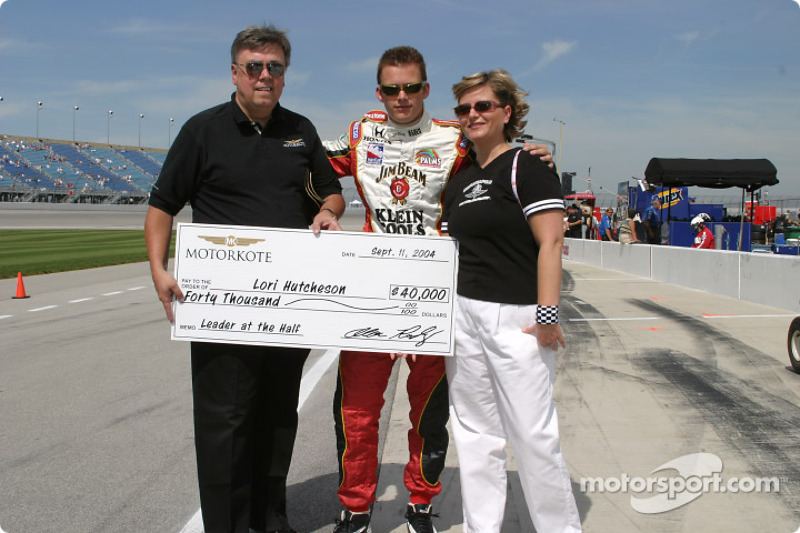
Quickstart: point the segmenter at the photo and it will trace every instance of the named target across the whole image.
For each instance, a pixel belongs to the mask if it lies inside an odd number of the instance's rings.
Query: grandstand
[[[2,135],[0,139],[0,202],[89,203],[128,204],[146,204],[151,187],[159,175],[167,150],[86,143],[73,143],[65,141]]]
[[[0,202],[29,202],[95,204],[146,204],[153,184],[159,175],[167,153],[166,149],[142,148],[101,143],[90,143],[5,135],[0,134]],[[361,206],[351,177],[342,180],[344,200],[352,207]]]

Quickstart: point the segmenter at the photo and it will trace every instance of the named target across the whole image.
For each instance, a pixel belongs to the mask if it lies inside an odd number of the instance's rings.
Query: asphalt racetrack
[[[785,341],[793,313],[565,261],[561,313],[568,348],[558,354],[555,392],[564,454],[586,532],[752,532],[793,533],[800,529],[800,445],[800,376],[790,370]],[[188,343],[170,341],[168,324],[151,285],[147,264],[137,264],[23,278],[29,299],[14,299],[16,279],[0,280],[0,531],[11,533],[200,532],[193,443]],[[336,352],[314,351],[306,364],[298,438],[289,486],[290,518],[298,532],[330,532],[339,510],[331,401],[335,385]],[[407,497],[402,481],[408,421],[404,382],[408,367],[399,362],[387,395],[382,426],[380,485],[373,513],[373,532],[406,531],[402,516]],[[141,228],[144,212],[0,210],[0,227],[60,227]],[[439,532],[462,532],[457,457],[452,445],[443,477],[444,492],[433,502]],[[509,449],[509,492],[504,533],[533,532],[524,505],[512,453]],[[355,214],[345,218],[345,229],[357,230],[363,220]]]

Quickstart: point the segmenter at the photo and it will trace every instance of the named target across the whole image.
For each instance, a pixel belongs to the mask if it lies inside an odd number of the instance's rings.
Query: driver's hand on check
[[[409,357],[410,355],[412,362],[416,362],[416,354],[408,354],[401,352],[393,352],[395,353],[390,353],[390,356],[393,362],[395,360],[399,357],[405,359]]]
[[[339,223],[338,218],[330,209],[322,209],[314,218],[312,224],[312,229],[313,233],[318,234],[323,230],[330,231],[341,231],[342,229]]]

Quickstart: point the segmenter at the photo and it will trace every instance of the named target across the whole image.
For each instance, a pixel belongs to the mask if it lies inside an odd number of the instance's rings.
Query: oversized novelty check
[[[344,232],[322,232],[315,236],[311,231],[238,226],[180,223],[177,228],[175,275],[185,299],[174,304],[172,339],[181,340],[279,346],[445,355],[452,355],[457,253],[455,239],[434,236],[415,236]]]

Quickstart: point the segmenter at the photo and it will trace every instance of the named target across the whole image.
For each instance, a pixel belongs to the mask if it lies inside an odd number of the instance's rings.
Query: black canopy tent
[[[652,158],[645,171],[645,176],[649,184],[670,187],[697,186],[708,188],[724,188],[739,187],[746,191],[752,192],[766,186],[778,184],[777,171],[773,164],[767,159],[732,159],[728,160],[706,159],[674,159]]]
[[[649,184],[670,188],[674,187],[695,186],[707,188],[725,188],[738,187],[742,189],[741,226],[744,222],[745,192],[751,192],[751,209],[753,192],[764,186],[776,185],[779,181],[776,176],[777,170],[768,159],[676,159],[652,158],[645,171],[645,178]],[[741,230],[739,248],[741,250]]]

